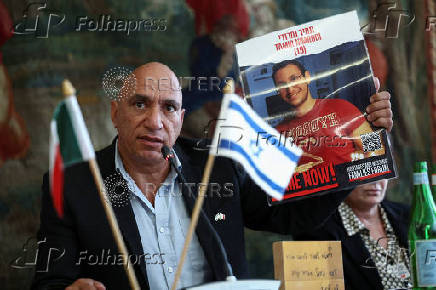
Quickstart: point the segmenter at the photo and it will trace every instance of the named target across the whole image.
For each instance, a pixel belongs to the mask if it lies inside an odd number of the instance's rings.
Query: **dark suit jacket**
[[[356,234],[350,237],[347,233],[343,225],[342,220],[337,210],[327,221],[322,228],[316,231],[306,232],[295,237],[296,240],[316,240],[321,241],[334,240],[341,241],[345,284],[347,290],[362,290],[375,289],[373,290],[383,289],[381,278],[360,235]],[[381,204],[385,210],[401,247],[407,249],[408,245],[409,208],[405,205],[393,202],[383,201]]]
[[[349,191],[333,193],[322,197],[304,200],[280,206],[268,207],[265,194],[246,174],[241,168],[228,158],[216,157],[210,181],[221,185],[232,184],[233,195],[228,193],[222,185],[219,193],[208,190],[203,207],[205,215],[200,217],[196,232],[198,238],[214,276],[214,280],[223,280],[226,276],[225,260],[217,250],[219,246],[207,223],[211,223],[221,238],[236,277],[241,278],[248,278],[246,255],[244,247],[244,225],[255,230],[266,230],[283,234],[297,233],[299,230],[307,228],[313,229],[322,224],[347,195]],[[83,163],[67,168],[65,173],[64,196],[64,218],[60,220],[54,210],[49,190],[48,175],[44,175],[40,230],[38,234],[39,240],[46,241],[39,244],[37,270],[32,287],[36,289],[55,289],[64,287],[79,278],[90,278],[103,282],[108,289],[128,289],[128,281],[122,266],[113,265],[76,265],[81,251],[87,251],[88,255],[92,254],[101,255],[102,249],[118,252],[94,183],[87,164]],[[195,150],[195,141],[179,138],[174,148],[182,164],[182,172],[188,183],[200,184],[208,152]],[[142,247],[132,208],[129,203],[125,206],[113,208],[130,255],[142,255]],[[96,154],[103,179],[115,172],[114,158],[115,154],[115,142]],[[134,268],[142,289],[149,289],[146,272],[146,263],[136,264]],[[190,194],[187,186],[182,186],[182,192],[185,204],[190,215],[195,199]],[[214,221],[215,213],[222,213],[226,216],[225,220]]]

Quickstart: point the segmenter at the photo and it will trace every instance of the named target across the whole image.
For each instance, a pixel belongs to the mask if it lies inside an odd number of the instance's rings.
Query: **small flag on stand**
[[[223,90],[224,96],[218,121],[216,125],[211,147],[202,178],[201,184],[208,184],[213,167],[215,156],[225,156],[240,162],[251,177],[266,193],[277,199],[283,199],[284,192],[289,182],[302,153],[301,149],[292,144],[289,139],[286,143],[280,141],[280,133],[264,121],[238,96],[233,93],[233,81],[229,80]],[[207,186],[198,187],[198,195],[192,212],[191,221],[177,268],[174,280],[171,289],[176,290],[177,285],[187,253],[199,216],[206,192]],[[216,221],[225,219],[225,214],[219,213],[214,217]],[[235,280],[230,270],[229,275]]]
[[[134,269],[129,264],[129,255],[119,228],[117,220],[107,196],[106,188],[102,179],[98,165],[95,159],[95,153],[79,106],[75,94],[75,90],[72,85],[68,80],[64,80],[62,84],[62,91],[65,99],[56,107],[51,123],[50,152],[50,188],[54,207],[60,218],[63,218],[63,193],[64,171],[65,168],[79,162],[87,161],[92,175],[96,184],[99,196],[114,238],[123,261],[124,268],[132,290],[141,290],[135,275]]]
[[[95,153],[79,106],[75,94],[75,90],[72,85],[68,80],[64,80],[62,84],[62,89],[65,99],[60,102],[56,108],[50,126],[51,131],[49,152],[50,156],[50,189],[54,206],[59,217],[63,217],[63,194],[64,172],[65,168],[79,162],[86,161],[95,158]]]
[[[294,172],[299,159],[303,151],[293,144],[289,138],[287,139],[263,120],[238,96],[234,94],[225,94],[222,102],[220,115],[216,126],[215,133],[210,151],[210,154],[229,157],[241,163],[245,170],[251,177],[266,193],[279,200],[283,198],[284,193]]]

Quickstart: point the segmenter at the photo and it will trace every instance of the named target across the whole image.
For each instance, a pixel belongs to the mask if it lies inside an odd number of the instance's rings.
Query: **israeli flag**
[[[220,115],[216,125],[214,136],[210,150],[210,154],[228,157],[240,163],[251,177],[266,193],[279,200],[283,198],[285,190],[289,183],[302,152],[300,148],[293,144],[291,138],[281,134],[269,125],[257,115],[245,101],[235,94],[224,94],[224,98],[222,102]]]

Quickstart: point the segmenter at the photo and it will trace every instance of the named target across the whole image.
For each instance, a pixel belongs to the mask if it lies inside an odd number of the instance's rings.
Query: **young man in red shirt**
[[[328,161],[335,165],[371,156],[384,154],[384,147],[375,151],[364,152],[361,139],[361,135],[374,133],[369,123],[360,110],[348,101],[341,99],[313,99],[308,86],[311,80],[310,73],[297,60],[287,60],[274,65],[272,76],[281,98],[291,105],[290,115],[275,128],[288,137],[292,137],[293,141],[304,150],[296,171],[301,172],[317,166],[325,166]]]

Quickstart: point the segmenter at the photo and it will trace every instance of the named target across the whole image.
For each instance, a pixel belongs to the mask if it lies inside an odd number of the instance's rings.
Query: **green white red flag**
[[[50,188],[54,207],[59,217],[63,217],[63,199],[64,169],[67,167],[79,162],[90,160],[95,158],[95,153],[79,106],[75,94],[65,98],[56,108],[50,126],[51,130],[49,154],[50,152]]]

